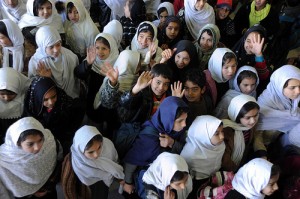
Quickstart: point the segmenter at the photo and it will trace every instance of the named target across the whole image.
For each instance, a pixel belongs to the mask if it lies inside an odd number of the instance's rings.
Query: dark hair
[[[0,33],[4,35],[10,39],[7,31],[7,28],[4,22],[2,21],[0,21]]]
[[[192,68],[188,70],[187,70],[184,77],[183,78],[183,82],[185,85],[186,81],[190,81],[195,84],[196,84],[202,89],[206,84],[206,77],[204,73],[201,69],[197,68]]]
[[[152,25],[151,25],[148,23],[144,23],[140,24],[137,31],[139,36],[140,33],[145,33],[150,32],[151,34],[152,40],[154,37],[155,33],[153,28]]]
[[[292,78],[290,79],[288,79],[285,83],[283,87],[284,88],[286,88],[287,87],[289,82]]]
[[[128,4],[130,12],[130,14],[132,21],[136,24],[138,24],[146,20],[146,9],[145,4],[143,0],[126,0],[129,2]]]
[[[232,61],[230,60],[235,59],[237,62],[235,54],[232,52],[226,52],[223,57],[222,62],[222,66],[224,66],[224,64],[225,64],[227,60]]]
[[[34,0],[33,6],[33,10],[34,16],[38,16],[38,9],[43,5],[48,2],[51,4],[52,7],[52,3],[50,1],[46,0]]]
[[[176,182],[181,180],[186,176],[188,175],[188,172],[184,171],[179,171],[177,170],[174,174],[170,181],[170,183]]]
[[[97,38],[96,41],[100,41],[98,42],[102,43],[108,47],[109,47],[110,50],[110,45],[108,41],[108,40],[103,37],[102,38],[101,36]]]
[[[55,7],[58,13],[59,14],[63,13],[65,10],[65,6],[64,2],[63,2],[59,0],[60,1],[56,1],[55,3]]]
[[[100,134],[98,134],[94,136],[87,144],[84,150],[85,151],[89,149],[95,142],[100,142],[100,144],[103,140],[103,136]]]
[[[170,68],[167,64],[163,64],[159,63],[159,64],[154,65],[151,70],[151,74],[155,77],[157,77],[162,76],[162,77],[170,80],[171,82],[173,78],[173,73],[171,69]]]
[[[37,135],[41,136],[42,139],[44,139],[44,136],[42,132],[36,129],[28,129],[30,130],[25,130],[25,131],[21,133],[18,139],[17,144],[19,146],[21,146],[21,143],[25,141],[29,135],[30,136],[33,135],[33,136]]]
[[[239,74],[237,78],[237,84],[240,85],[243,79],[248,78],[252,78],[256,80],[257,83],[257,76],[253,71],[247,70],[245,70],[240,73]]]
[[[259,105],[256,102],[250,101],[246,103],[245,103],[241,109],[240,110],[237,116],[235,121],[236,123],[240,123],[240,119],[243,118],[245,114],[246,114],[250,111],[254,109],[256,109],[260,110],[260,109]]]
[[[68,16],[69,15],[67,14],[72,12],[72,8],[75,7],[74,3],[73,2],[69,2],[67,5],[67,12],[66,16],[68,20],[70,20]]]
[[[179,118],[183,113],[188,113],[189,111],[189,107],[178,107],[176,112],[175,119]]]
[[[14,92],[6,89],[1,89],[0,91],[7,95],[18,95]]]
[[[295,7],[299,5],[300,4],[299,0],[286,0],[287,5],[291,7]]]
[[[169,11],[165,8],[167,7],[162,7],[157,10],[158,18],[161,13],[166,11],[167,12]],[[167,14],[170,15],[170,13]]]
[[[271,168],[271,171],[270,178],[276,175],[280,174],[281,169],[280,169],[279,165],[273,164]]]
[[[198,44],[200,42],[202,35],[202,34],[206,32],[208,35],[213,37],[213,34],[211,30],[209,29],[204,29],[201,33],[201,34],[198,40]]]
[[[299,174],[297,174],[295,175],[290,177],[284,181],[284,185],[285,185],[283,189],[283,194],[284,198],[289,199],[291,199],[300,198],[300,178]]]

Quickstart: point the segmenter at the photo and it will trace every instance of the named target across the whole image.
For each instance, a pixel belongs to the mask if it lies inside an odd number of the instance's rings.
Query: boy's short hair
[[[192,68],[188,70],[187,69],[185,76],[183,78],[183,83],[184,85],[186,81],[190,81],[195,84],[197,84],[202,90],[203,88],[206,84],[206,77],[204,73],[201,69],[196,68]]]
[[[157,77],[162,76],[162,77],[170,80],[171,82],[173,78],[173,73],[169,66],[167,64],[163,64],[159,63],[159,64],[154,65],[151,70],[151,74],[155,77]]]

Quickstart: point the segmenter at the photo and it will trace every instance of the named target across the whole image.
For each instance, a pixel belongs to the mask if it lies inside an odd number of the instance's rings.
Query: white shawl
[[[256,101],[254,97],[248,95],[240,94],[232,99],[229,105],[228,109],[228,113],[230,120],[226,119],[222,120],[223,122],[223,127],[230,127],[234,129],[235,130],[234,139],[234,147],[233,152],[231,156],[232,161],[237,165],[239,165],[239,164],[242,159],[244,153],[245,147],[245,143],[244,138],[243,131],[249,130],[251,128],[246,127],[239,123],[235,122],[238,115],[241,110],[245,104],[251,101],[256,103]]]
[[[257,130],[277,130],[285,133],[290,130],[296,125],[300,122],[300,111],[298,105],[300,100],[300,96],[293,100],[291,100],[284,96],[283,91],[284,84],[290,79],[295,79],[300,80],[300,70],[294,66],[290,65],[285,65],[274,71],[272,75],[271,74],[270,82],[267,87],[263,92],[258,98],[258,103],[260,107],[260,116],[259,121],[257,126]]]
[[[116,19],[121,18],[124,14],[124,7],[126,3],[126,0],[104,0],[104,1],[111,10],[111,19]]]
[[[223,68],[222,62],[223,58],[225,54],[225,53],[230,52],[234,54],[230,49],[226,48],[219,48],[215,49],[209,60],[208,66],[208,70],[209,70],[213,79],[218,83],[223,83],[229,81],[225,79],[224,78],[222,74],[222,66]]]
[[[6,27],[9,38],[14,46],[7,47],[3,47],[3,67],[12,67],[16,70],[20,72],[24,71],[23,70],[24,64],[24,45],[23,47],[24,42],[24,38],[22,33],[19,27],[14,22],[9,19],[5,19],[1,20],[3,21]],[[12,53],[13,61],[13,66],[9,66],[9,56],[10,52]]]
[[[25,96],[28,89],[31,81],[25,76],[17,71],[11,68],[7,67],[3,68],[0,68],[0,90],[6,89],[12,91],[18,95],[10,102],[5,102],[1,100],[0,101],[0,118],[3,119],[12,119],[21,117],[23,113]]]
[[[164,2],[162,3],[158,6],[157,11],[161,8],[166,8],[168,13],[168,16],[174,16],[175,14],[174,7],[172,3],[168,2]],[[156,27],[158,27],[160,23],[160,15],[159,17],[158,12],[156,12],[156,15],[158,19],[152,22]]]
[[[232,184],[233,188],[247,198],[252,199],[262,199],[266,196],[261,193],[261,190],[265,188],[269,182],[271,173],[271,169],[273,164],[266,160],[261,158],[257,158],[252,160],[246,164],[241,168],[238,171],[235,175],[233,179]]]
[[[41,123],[32,117],[26,117],[19,120],[9,127],[6,134],[5,143],[0,146],[0,180],[9,191],[12,192],[15,197],[24,197],[33,194],[39,190],[47,181],[54,170],[57,158],[56,145],[54,138],[50,131],[42,126]],[[43,133],[44,137],[43,145],[40,151],[36,154],[25,152],[17,143],[21,133],[31,129],[36,129]]]
[[[94,23],[91,18],[89,14],[80,0],[67,0],[65,4],[66,6],[71,2],[73,3],[77,10],[79,15],[79,21],[75,23],[67,19],[64,23],[64,26],[66,34],[66,42],[70,47],[72,51],[78,54],[83,57],[86,56],[86,49],[89,47],[94,45],[94,39],[99,32],[99,31]]]
[[[52,75],[53,80],[56,82],[57,86],[64,90],[67,94],[73,98],[79,97],[80,87],[80,83],[78,79],[74,75],[74,69],[79,63],[77,56],[72,52],[62,46],[60,56],[54,59],[46,54],[46,47],[53,45],[61,40],[59,33],[53,28],[49,26],[43,26],[37,31],[36,36],[36,41],[38,48],[35,54],[30,58],[29,65],[28,76],[32,77],[36,75],[36,71],[39,61],[44,61],[47,67],[51,69]]]
[[[186,143],[180,155],[184,157],[187,162],[189,166],[191,175],[195,177],[197,180],[202,179],[208,178],[209,176],[213,174],[220,169],[222,157],[225,150],[225,146],[224,142],[217,146],[212,145],[210,140],[215,133],[217,129],[220,125],[222,121],[212,116],[206,115],[198,116],[193,122],[188,131],[188,134],[186,139]]]
[[[197,1],[198,0],[185,0],[184,4],[185,12],[185,21],[188,29],[195,41],[198,37],[199,32],[204,25],[209,24],[215,24],[215,14],[213,8],[207,3],[206,2],[202,10],[199,11],[195,9],[195,5]]]
[[[289,142],[295,146],[299,147],[300,149],[300,123],[297,124],[297,125],[288,132],[288,138]]]
[[[145,2],[146,10],[147,13],[154,14],[155,16],[156,12],[156,11],[158,7],[161,2],[161,0],[142,0]]]
[[[166,152],[163,152],[157,157],[144,174],[142,180],[146,183],[150,185],[152,185],[159,189],[163,191],[165,191],[167,187],[171,184],[171,180],[174,175],[176,171],[188,172],[188,166],[186,162],[183,157],[179,155]],[[192,190],[192,181],[190,176],[188,173],[188,180],[185,189],[178,191],[177,190],[178,199],[186,199],[188,195]]]
[[[71,148],[72,160],[72,166],[74,171],[81,182],[86,185],[89,186],[99,181],[102,181],[109,187],[113,181],[114,177],[118,179],[124,179],[124,175],[122,166],[117,163],[118,155],[116,150],[112,142],[108,138],[103,138],[100,156],[94,160],[87,158],[84,154],[84,150],[88,142],[96,135],[100,134],[98,130],[94,127],[85,125],[78,130],[75,134]]]
[[[121,50],[122,50],[121,43],[123,35],[123,28],[121,23],[117,20],[113,20],[111,21],[104,27],[103,32],[103,33],[107,33],[111,35],[112,35],[116,42],[118,46],[118,49]]]
[[[5,19],[9,19],[15,22],[16,23],[18,23],[22,15],[26,13],[26,6],[23,1],[24,0],[16,0],[18,1],[18,5],[17,6],[13,8],[10,6],[6,4],[5,0],[2,0],[0,3],[1,4],[0,6],[3,18]]]
[[[45,25],[47,25],[51,26],[56,29],[59,33],[64,33],[64,30],[61,17],[59,16],[55,7],[55,3],[51,0],[47,0],[52,4],[52,14],[49,18],[45,19],[41,17],[35,16],[34,17],[33,6],[34,0],[28,0],[26,6],[27,12],[24,14],[22,16],[18,24],[21,30],[22,29],[26,27],[34,26],[41,27]]]

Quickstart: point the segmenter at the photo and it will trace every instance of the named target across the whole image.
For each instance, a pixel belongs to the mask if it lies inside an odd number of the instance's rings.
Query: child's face
[[[96,159],[100,156],[102,146],[102,142],[94,141],[92,146],[88,149],[84,151],[85,158],[86,156],[89,159],[95,160]]]
[[[126,18],[131,18],[129,4],[129,0],[127,0],[125,5],[124,8],[124,14]]]
[[[0,33],[0,45],[3,47],[9,47],[13,46],[12,42],[11,41],[8,37],[3,34]]]
[[[47,2],[43,4],[43,5],[38,8],[38,16],[44,18],[44,19],[48,19],[52,14],[52,5],[48,0]]]
[[[265,6],[267,2],[267,0],[255,0],[255,7],[257,11],[258,11],[262,10]]]
[[[221,124],[221,127],[220,125],[213,136],[212,136],[210,140],[212,145],[216,146],[222,144],[224,140],[224,136],[223,127]]]
[[[247,37],[244,43],[244,48],[246,52],[246,54],[253,54],[252,50],[253,46],[253,38],[257,38],[259,34],[258,32],[251,32]]]
[[[188,176],[190,175],[187,174],[185,175],[184,175],[183,179],[182,179],[178,181],[172,182],[170,185],[170,187],[174,189],[179,191],[180,190],[186,189],[185,188],[188,180]]]
[[[186,119],[188,115],[186,114],[188,113],[182,113],[174,122],[173,129],[175,132],[179,132],[183,130],[186,125]]]
[[[168,89],[170,85],[170,80],[161,76],[157,76],[152,79],[151,86],[152,92],[156,95],[154,96],[160,97],[165,94],[165,93]]]
[[[26,152],[36,154],[39,152],[43,145],[44,141],[44,139],[39,135],[29,135],[27,136],[25,141],[21,142],[21,145],[20,143],[22,150],[24,150]]]
[[[18,0],[4,0],[7,6],[11,8],[13,8],[17,7],[18,4]]]
[[[55,88],[50,89],[48,92],[45,93],[43,102],[43,106],[44,106],[48,109],[52,109],[54,107],[57,100],[57,93]]]
[[[229,80],[233,78],[235,74],[237,68],[237,64],[235,59],[228,59],[222,67],[222,75],[224,79]]]
[[[110,54],[110,48],[106,45],[100,41],[96,41],[95,43],[96,53],[100,60],[104,60],[108,58]]]
[[[165,23],[166,19],[168,16],[168,12],[166,11],[162,11],[164,12],[161,12],[159,16],[160,22],[161,24]]]
[[[4,91],[0,91],[0,100],[4,102],[9,102],[13,100],[18,95],[16,94],[10,94]]]
[[[138,42],[141,48],[144,49],[149,47],[150,46],[153,39],[152,33],[149,31],[145,32],[140,32],[138,36]]]
[[[261,192],[265,195],[268,196],[272,195],[277,189],[278,191],[279,186],[278,188],[277,182],[279,178],[279,174],[276,175],[271,177],[268,184],[267,185]]]
[[[256,109],[253,109],[249,111],[240,119],[240,123],[244,126],[249,128],[253,128],[256,124],[258,120],[259,116],[259,110],[255,108]]]
[[[240,84],[239,87],[242,93],[248,95],[252,92],[253,92],[256,86],[256,79],[251,77],[247,77],[243,79]]]
[[[190,62],[190,57],[187,51],[184,51],[177,53],[175,57],[175,63],[179,69],[181,69],[187,66]]]
[[[286,86],[283,90],[284,97],[285,96],[290,99],[293,100],[299,97],[300,93],[300,80],[294,79],[290,79],[289,81],[288,79],[288,83],[287,88]]]
[[[199,102],[201,99],[202,94],[205,92],[205,88],[201,89],[198,84],[196,84],[188,80],[188,81],[185,82],[184,87],[184,94],[186,98],[189,102]]]
[[[197,0],[194,7],[195,7],[196,10],[201,11],[204,7],[204,6],[207,1],[205,0]]]
[[[54,44],[54,45],[46,47],[46,54],[51,57],[56,58],[60,55],[61,51],[61,47],[62,47],[61,41],[58,42]]]
[[[223,20],[224,19],[229,15],[230,11],[226,6],[224,7],[218,8],[216,9],[217,13],[216,15],[218,19]]]
[[[199,44],[200,44],[201,50],[204,52],[206,52],[212,49],[213,45],[213,37],[211,36],[205,31],[206,32],[202,33]]]
[[[174,39],[178,36],[179,32],[179,24],[174,22],[170,22],[166,28],[166,34],[168,38],[172,40],[173,39]]]
[[[73,23],[77,23],[79,20],[79,14],[77,9],[74,5],[70,11],[69,9],[68,16],[69,20],[73,22]]]

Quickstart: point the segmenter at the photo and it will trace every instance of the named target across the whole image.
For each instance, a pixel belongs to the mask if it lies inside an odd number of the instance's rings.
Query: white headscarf
[[[223,58],[225,54],[225,53],[230,52],[234,54],[230,49],[226,48],[217,48],[213,53],[210,58],[209,61],[208,66],[208,70],[209,70],[211,74],[213,79],[218,83],[223,83],[229,81],[225,79],[224,78],[222,74],[222,66],[223,68],[222,62]]]
[[[168,13],[168,16],[174,16],[175,14],[174,7],[172,3],[168,2],[164,2],[162,3],[158,6],[157,10],[157,12],[160,8],[166,8]],[[158,15],[158,11],[156,14],[156,15],[158,19],[152,22],[157,28],[160,22],[160,16]]]
[[[28,0],[26,6],[27,12],[24,14],[22,16],[18,24],[21,30],[22,29],[26,27],[34,26],[41,27],[45,25],[47,25],[51,26],[56,29],[59,33],[64,33],[64,30],[61,17],[59,16],[55,7],[55,3],[51,0],[47,0],[51,3],[52,7],[52,14],[49,18],[45,19],[34,15],[33,8],[34,0]]]
[[[80,54],[81,56],[85,56],[86,54],[86,49],[89,47],[94,45],[94,39],[99,32],[99,31],[94,23],[91,18],[89,14],[80,0],[67,0],[65,4],[67,8],[68,3],[72,2],[76,8],[78,12],[79,16],[79,21],[75,23],[67,19],[64,23],[64,26],[66,34],[66,42],[74,52]]]
[[[86,185],[89,186],[99,181],[102,181],[109,187],[113,181],[114,177],[118,179],[124,179],[124,175],[122,166],[117,163],[118,155],[116,150],[112,142],[108,139],[104,137],[102,143],[100,156],[95,160],[87,158],[84,154],[85,148],[88,143],[93,137],[97,135],[101,135],[98,130],[94,127],[85,125],[76,131],[71,148],[72,160],[72,166],[74,171],[81,182]]]
[[[38,48],[35,54],[30,58],[29,65],[28,76],[31,77],[36,75],[36,71],[39,61],[44,61],[47,67],[51,69],[53,79],[59,88],[63,89],[67,94],[73,98],[79,97],[80,87],[80,83],[78,79],[74,75],[74,69],[79,63],[77,56],[69,50],[61,46],[61,52],[59,56],[55,59],[47,55],[46,50],[47,47],[53,45],[59,41],[61,41],[61,38],[58,32],[53,28],[49,26],[43,26],[37,31],[36,36],[36,41]]]
[[[104,27],[103,32],[103,33],[107,33],[111,35],[112,35],[116,42],[118,46],[119,50],[121,50],[122,49],[121,44],[122,39],[123,35],[123,28],[121,23],[117,20],[113,20],[111,21]]]
[[[126,3],[126,0],[104,0],[104,1],[106,4],[111,10],[111,19],[116,19],[121,18],[124,14],[124,7]]]
[[[154,186],[159,189],[163,191],[171,184],[171,180],[174,175],[176,171],[188,172],[188,166],[184,158],[179,155],[166,152],[163,152],[157,157],[144,174],[143,177],[143,181],[148,184]],[[188,195],[192,190],[192,181],[190,176],[188,173],[188,180],[185,189],[180,191],[177,191],[178,199],[186,199]]]
[[[271,175],[271,169],[273,164],[266,160],[261,158],[257,158],[252,160],[246,164],[241,168],[238,171],[235,175],[233,179],[232,184],[233,188],[247,198],[252,199],[262,199],[266,196],[261,193],[261,192],[267,185],[269,182]]]
[[[13,8],[10,6],[6,4],[5,0],[2,0],[0,3],[1,4],[0,6],[3,18],[5,19],[9,19],[15,22],[16,23],[18,23],[22,15],[26,13],[26,7],[23,1],[21,0],[17,0],[18,2],[17,6]]]
[[[32,117],[26,117],[19,120],[9,127],[6,134],[5,143],[0,146],[0,179],[8,190],[16,197],[22,197],[30,195],[38,191],[47,181],[53,172],[56,165],[57,155],[56,148],[56,144],[53,136],[49,130],[44,128],[41,123]],[[42,147],[39,152],[35,154],[24,151],[17,143],[21,133],[31,129],[39,130],[44,135],[44,139]]]
[[[0,118],[3,119],[13,119],[21,117],[23,113],[25,96],[28,89],[31,81],[25,76],[17,71],[11,68],[7,67],[3,68],[0,68],[0,90],[6,89],[12,91],[18,95],[10,102],[5,102],[1,100],[0,101]]]
[[[156,11],[161,1],[162,0],[143,0],[145,3],[147,13],[154,14],[155,16],[156,12]]]
[[[188,131],[188,134],[186,139],[186,143],[180,155],[184,157],[187,162],[189,166],[191,175],[194,176],[197,180],[207,178],[212,174],[219,170],[221,166],[221,162],[223,154],[225,150],[225,146],[224,141],[222,144],[215,146],[211,143],[210,139],[212,138],[215,133],[217,129],[221,124],[222,121],[212,116],[206,115],[198,116],[193,122]]]
[[[288,132],[288,138],[290,143],[298,147],[300,147],[300,123],[297,124],[297,125]]]
[[[3,67],[12,67],[10,66],[9,65],[9,56],[10,52],[12,53],[13,61],[13,68],[18,71],[21,72],[23,71],[24,63],[24,45],[23,47],[24,42],[24,38],[22,33],[19,27],[14,22],[9,19],[5,19],[1,20],[3,21],[6,27],[9,38],[14,46],[7,47],[3,47]]]
[[[197,1],[198,0],[185,0],[184,4],[185,12],[185,21],[188,29],[191,34],[195,40],[199,37],[198,36],[200,30],[204,25],[209,24],[215,24],[215,14],[213,8],[207,3],[206,2],[202,10],[199,11],[195,9],[195,5]]]
[[[251,96],[243,94],[240,94],[232,99],[229,105],[228,109],[228,113],[230,120],[226,119],[222,120],[223,122],[223,127],[230,127],[234,129],[235,130],[234,137],[234,147],[233,152],[231,158],[234,163],[238,166],[243,156],[245,148],[245,144],[243,132],[250,129],[249,127],[246,127],[239,123],[235,122],[238,115],[241,110],[245,104],[251,101],[257,103],[255,99]]]
[[[298,106],[300,100],[300,96],[292,101],[283,94],[283,88],[285,83],[290,79],[296,79],[300,81],[300,70],[294,66],[290,65],[285,65],[274,71],[271,76],[270,81],[267,87],[263,92],[258,98],[258,103],[260,107],[260,118],[257,127],[258,130],[277,130],[283,132],[287,132],[300,122],[300,112]]]
[[[110,53],[108,57],[104,60],[101,60],[97,55],[93,64],[92,65],[92,70],[97,73],[102,75],[102,73],[100,73],[101,68],[102,68],[105,63],[110,63],[108,64],[114,65],[114,64],[117,59],[119,55],[118,47],[117,46],[116,42],[112,36],[112,35],[105,33],[100,33],[95,37],[94,41],[94,45],[96,44],[96,40],[100,37],[102,37],[108,41],[110,49]]]

